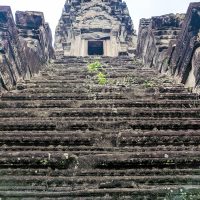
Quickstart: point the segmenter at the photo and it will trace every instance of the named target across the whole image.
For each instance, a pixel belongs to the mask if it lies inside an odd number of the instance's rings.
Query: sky
[[[132,18],[135,29],[137,30],[139,25],[139,20],[142,18],[149,18],[153,16],[157,16],[165,14],[174,13],[186,13],[188,7],[190,2],[200,2],[200,0],[125,0],[128,6],[130,14]],[[54,36],[55,28],[61,15],[63,7],[64,7],[65,0],[0,0],[0,5],[6,5],[11,6],[13,13],[14,14],[16,10],[23,11],[40,11],[44,12],[45,20],[49,23],[52,30]]]

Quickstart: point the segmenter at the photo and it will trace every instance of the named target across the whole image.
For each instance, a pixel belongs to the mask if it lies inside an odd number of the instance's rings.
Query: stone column
[[[70,55],[73,56],[80,56],[81,42],[81,35],[80,30],[74,30],[74,39],[72,40],[71,47]]]
[[[84,39],[81,40],[80,52],[80,56],[85,57],[83,56],[88,56],[88,41]]]
[[[110,43],[111,47],[110,52],[111,52],[113,53],[109,56],[115,57],[118,56],[119,52],[119,46],[117,36],[118,38],[118,31],[117,30],[115,31],[116,30],[112,31],[111,38],[111,45]]]
[[[108,55],[107,46],[107,41],[109,40],[104,40],[103,43],[104,56],[108,56],[107,53]]]

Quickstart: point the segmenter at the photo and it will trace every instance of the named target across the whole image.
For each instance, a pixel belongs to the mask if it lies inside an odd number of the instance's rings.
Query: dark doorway
[[[88,41],[88,55],[104,55],[103,45],[103,41]]]

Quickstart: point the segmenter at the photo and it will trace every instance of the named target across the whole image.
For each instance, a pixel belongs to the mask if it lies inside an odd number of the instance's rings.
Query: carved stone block
[[[135,31],[134,32],[132,21],[127,8],[126,3],[119,1],[121,0],[111,1],[93,0],[89,1],[85,1],[75,0],[77,1],[68,0],[65,4],[63,12],[56,30],[55,43],[55,49],[57,57],[63,51],[62,55],[77,56],[87,56],[92,54],[108,56],[114,57],[119,55],[124,54],[128,55],[129,49],[133,48],[134,45]],[[99,41],[103,42],[102,49],[97,49],[92,52],[89,44],[94,41]],[[72,44],[66,50],[65,43]]]

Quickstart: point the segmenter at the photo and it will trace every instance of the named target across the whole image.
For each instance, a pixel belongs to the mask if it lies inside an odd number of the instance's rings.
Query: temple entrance
[[[88,55],[104,55],[103,42],[104,41],[88,41]]]

